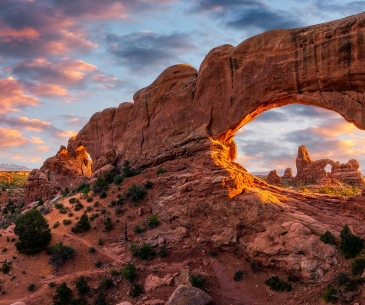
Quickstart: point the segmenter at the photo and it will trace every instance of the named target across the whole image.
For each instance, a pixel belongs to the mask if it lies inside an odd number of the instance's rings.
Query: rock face
[[[337,160],[336,162],[332,160],[328,159],[324,159],[313,161],[310,159],[309,154],[305,146],[300,146],[298,152],[298,156],[296,160],[297,168],[297,174],[295,178],[296,183],[316,183],[324,178],[330,179],[331,178],[338,180],[338,181],[360,187],[365,185],[365,179],[359,171],[359,163],[353,159],[349,161],[345,164],[340,164]],[[331,172],[329,173],[326,172],[325,168],[328,164],[332,166]]]
[[[282,184],[282,180],[280,176],[278,174],[276,170],[275,169],[269,173],[267,177],[267,181],[269,184],[276,185],[280,186]]]
[[[93,115],[88,123],[53,157],[45,161],[41,169],[32,171],[26,185],[26,202],[30,203],[38,198],[48,199],[66,188],[73,189],[92,175],[93,179],[110,170],[120,173],[124,160],[129,160],[132,167],[151,174],[161,165],[167,172],[155,179],[165,188],[152,204],[152,213],[158,213],[160,219],[171,224],[161,236],[166,243],[192,237],[196,243],[205,243],[217,248],[237,250],[267,266],[277,264],[288,269],[294,269],[309,278],[318,279],[332,266],[334,252],[327,246],[319,243],[318,232],[325,232],[325,226],[316,217],[320,214],[317,210],[307,217],[306,211],[317,208],[310,197],[272,187],[262,180],[252,176],[241,166],[235,163],[236,147],[233,138],[238,130],[266,110],[293,103],[314,105],[335,111],[360,128],[365,129],[364,93],[365,89],[365,13],[340,20],[306,28],[272,31],[249,38],[238,46],[224,45],[211,50],[197,71],[189,65],[178,65],[167,68],[151,85],[138,91],[134,96],[134,103],[124,103],[115,108],[106,109]],[[311,160],[306,150],[302,149],[297,165],[307,180],[306,169],[323,165]],[[335,173],[343,173],[351,164],[351,171],[356,172],[356,162],[345,165],[333,165]],[[158,236],[150,236],[150,241],[159,244]],[[93,159],[92,168],[88,155]],[[331,216],[337,225],[336,216]],[[196,221],[198,216],[205,219]],[[190,289],[185,287],[181,293]]]
[[[291,168],[286,168],[284,172],[284,175],[281,177],[282,181],[282,182],[287,183],[287,184],[292,182],[294,178],[293,173]]]
[[[53,197],[58,191],[67,189],[72,190],[83,182],[88,181],[92,173],[92,161],[88,159],[88,155],[84,147],[80,146],[75,150],[73,156],[71,156],[65,146],[61,146],[56,156],[47,159],[39,170],[34,170],[30,173],[25,185],[25,199],[27,203],[40,199],[46,200],[53,199]]]
[[[210,296],[208,295],[203,291],[197,288],[189,286],[184,285],[180,285],[174,292],[170,297],[166,305],[184,305],[188,304],[201,305],[207,305],[211,304],[212,300]]]

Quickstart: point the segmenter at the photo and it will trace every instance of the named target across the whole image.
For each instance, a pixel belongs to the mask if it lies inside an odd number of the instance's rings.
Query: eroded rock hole
[[[262,113],[251,122],[242,127],[237,133],[234,139],[237,146],[237,155],[236,162],[240,164],[253,174],[267,180],[271,185],[305,187],[313,185],[338,189],[342,187],[356,187],[358,193],[365,185],[365,180],[363,175],[365,168],[365,158],[363,153],[365,149],[365,136],[364,132],[345,120],[335,112],[317,107],[298,104],[294,104],[276,108]]]

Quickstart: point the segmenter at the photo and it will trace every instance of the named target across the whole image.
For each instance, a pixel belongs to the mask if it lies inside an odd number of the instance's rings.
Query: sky
[[[45,159],[51,156],[84,126],[93,113],[109,107],[117,107],[120,103],[130,101],[137,90],[148,85],[168,66],[179,63],[188,63],[197,69],[207,53],[214,47],[225,44],[236,45],[249,37],[274,28],[292,28],[325,22],[365,11],[365,1],[294,0],[290,1],[225,0],[0,0],[0,163],[12,163],[38,169]],[[318,108],[299,105],[291,105],[266,112],[240,130],[235,138],[238,148],[238,162],[251,171],[267,171],[275,168],[280,171],[294,166],[298,145],[306,145],[313,159],[329,157],[344,162],[354,157],[365,165],[363,131],[358,130],[335,113]]]

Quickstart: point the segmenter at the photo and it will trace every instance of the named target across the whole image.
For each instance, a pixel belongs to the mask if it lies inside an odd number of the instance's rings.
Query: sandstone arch
[[[210,152],[217,166],[228,168],[226,163],[235,158],[236,152],[232,138],[241,127],[266,110],[294,103],[312,105],[332,110],[338,113],[361,129],[365,129],[365,102],[364,98],[365,84],[365,12],[339,20],[319,25],[295,29],[271,31],[249,38],[236,47],[225,45],[212,49],[202,63],[198,71],[189,65],[176,65],[168,68],[149,86],[138,91],[133,98],[135,103],[124,103],[115,108],[109,108],[95,114],[80,132],[68,141],[67,152],[75,157],[77,148],[82,144],[86,148],[94,162],[94,172],[110,164],[120,171],[123,161],[128,159],[135,168],[143,168],[165,162],[176,158],[196,156],[202,152]],[[243,187],[236,186],[249,183],[250,178],[243,178],[232,187],[238,189],[232,193],[240,193]]]

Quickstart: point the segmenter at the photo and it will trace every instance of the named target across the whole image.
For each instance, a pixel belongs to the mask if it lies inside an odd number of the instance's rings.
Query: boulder
[[[206,305],[211,304],[212,300],[212,298],[207,294],[203,291],[197,288],[189,286],[183,285],[181,285],[177,287],[177,288],[170,297],[167,302],[166,305],[184,305],[188,304],[201,305]]]
[[[280,177],[275,169],[269,173],[267,177],[267,182],[270,184],[274,185],[281,186],[282,182],[282,181],[281,177]]]

